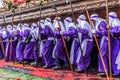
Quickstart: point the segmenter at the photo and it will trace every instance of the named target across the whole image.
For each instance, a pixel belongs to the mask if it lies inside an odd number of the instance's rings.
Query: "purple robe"
[[[23,59],[23,53],[25,46],[25,42],[23,42],[23,33],[19,31],[17,36],[18,40],[18,43],[16,47],[16,57],[18,61],[22,61]]]
[[[119,28],[120,26],[116,26],[111,29],[112,36],[111,39],[112,37],[111,42],[111,47],[112,45],[111,51],[112,55],[111,53],[112,59],[111,57],[112,61],[112,66],[113,74],[118,74],[116,75],[120,74],[120,69],[117,69],[118,64],[117,66],[116,61],[116,60],[120,50],[120,42],[119,38],[120,32]]]
[[[34,52],[35,50],[34,50],[34,47],[36,45],[36,42],[34,40],[32,40],[33,38],[33,35],[32,38],[29,43],[26,44],[23,54],[24,54],[24,59],[26,59],[26,60],[34,60],[35,58],[34,58]],[[26,30],[24,31],[24,37],[26,37],[27,38],[28,35],[32,35],[30,34],[30,30]],[[32,40],[32,41],[31,40]]]
[[[100,48],[102,53],[102,58],[103,56],[104,61],[107,71],[109,70],[108,61],[108,42],[107,31],[107,27],[106,29],[107,23],[106,25],[105,21],[101,21],[99,25],[98,24],[98,29],[96,33],[98,36]],[[98,71],[101,72],[105,72],[104,69],[100,56],[99,54],[98,57]]]
[[[6,32],[6,36],[7,34],[6,39],[6,47],[5,52],[6,50],[6,55],[5,59],[6,61],[10,61],[12,58],[12,56],[11,58],[12,54],[10,54],[10,40],[9,42],[11,35],[10,37],[10,33],[8,32]]]
[[[56,38],[56,44],[54,48],[53,54],[53,58],[58,58],[64,61],[65,62],[67,62],[67,60],[65,48],[60,34],[60,29],[56,30],[55,30],[54,34]]]
[[[0,59],[4,58],[4,57],[1,45],[0,43]],[[0,34],[0,37],[2,38],[2,42],[3,41],[2,34]],[[3,44],[4,44],[5,43],[3,43]],[[4,47],[4,49],[5,49],[5,48]]]
[[[41,32],[45,31],[43,30],[45,29],[40,28],[40,32],[39,32],[41,39],[40,45],[39,48],[40,46],[39,51],[39,55],[38,56],[42,58],[42,63],[45,64],[45,62],[42,56],[43,56],[43,48],[46,42],[47,38],[47,36]]]
[[[76,61],[78,69],[80,70],[84,70],[84,66],[82,57],[80,47],[81,46],[82,51],[83,53],[84,61],[86,68],[90,65],[90,55],[92,51],[93,47],[93,41],[92,37],[91,37],[88,35],[89,33],[90,32],[86,29],[79,28],[78,31],[79,33],[78,34],[81,40],[80,41],[80,45],[78,49],[77,52],[77,57]],[[81,33],[81,37],[80,35]]]
[[[17,32],[14,31],[12,32],[11,36],[10,36],[10,33],[9,32],[7,32],[7,41],[6,41],[6,61],[9,61],[9,60],[16,60]],[[10,46],[11,46],[11,42],[10,41],[12,41],[12,54],[10,54]],[[10,37],[12,37],[10,38]],[[9,41],[9,40],[11,40]],[[11,39],[12,38],[12,39]]]
[[[77,37],[77,32],[74,27],[69,27],[68,31],[66,31],[62,34],[65,36],[69,36],[73,39],[72,46],[70,52],[70,58],[71,64],[76,64],[77,54],[76,53],[78,49],[79,45],[79,43]]]
[[[47,39],[43,46],[43,50],[42,48],[43,51],[42,56],[44,60],[45,64],[45,66],[49,67],[55,65],[55,61],[52,57],[53,50],[54,46],[53,42],[54,40],[54,35],[52,29],[47,25],[45,25],[45,30],[44,28],[41,32],[41,34],[45,34],[43,35],[47,36]]]

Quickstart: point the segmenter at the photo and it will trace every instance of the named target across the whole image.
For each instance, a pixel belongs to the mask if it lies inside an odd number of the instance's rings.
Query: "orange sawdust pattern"
[[[91,72],[90,71],[87,78],[84,73],[80,74],[79,73],[75,73],[75,76],[73,76],[70,70],[58,70],[48,69],[40,68],[36,68],[32,66],[28,65],[22,66],[24,65],[14,62],[16,63],[11,62],[7,62],[3,60],[0,60],[0,67],[4,68],[6,65],[9,65],[21,68],[24,68],[32,70],[32,72],[28,74],[31,74],[35,76],[39,76],[45,78],[51,79],[66,80],[108,80],[106,78],[102,78],[98,76],[96,76],[98,75],[94,73],[94,74]],[[113,78],[111,79],[109,80],[116,80]]]

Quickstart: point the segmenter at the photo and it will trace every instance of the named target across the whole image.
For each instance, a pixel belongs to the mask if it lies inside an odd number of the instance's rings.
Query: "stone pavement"
[[[32,76],[32,75],[19,72],[11,70],[0,68],[0,80],[16,80],[16,78],[20,78],[20,80],[48,80],[46,79],[35,76]]]

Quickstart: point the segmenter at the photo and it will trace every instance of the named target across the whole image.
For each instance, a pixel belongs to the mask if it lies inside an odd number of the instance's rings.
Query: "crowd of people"
[[[64,39],[66,43],[67,49],[69,53],[70,61],[72,65],[76,72],[82,72],[85,70],[84,65],[85,63],[86,68],[88,68],[90,64],[91,59],[90,55],[92,51],[94,43],[94,39],[93,34],[96,34],[99,42],[100,49],[102,53],[102,56],[104,60],[106,67],[106,68],[109,73],[108,50],[108,35],[107,24],[111,25],[111,31],[110,29],[111,35],[111,41],[110,39],[111,44],[112,68],[113,74],[119,75],[120,73],[120,43],[119,39],[120,29],[120,21],[117,17],[117,14],[114,12],[110,12],[109,15],[109,24],[106,20],[99,17],[98,14],[92,14],[90,17],[93,23],[94,30],[93,28],[92,30],[90,24],[86,21],[86,16],[82,14],[77,19],[77,24],[74,23],[70,17],[65,18],[63,22],[62,21],[60,17],[56,17],[53,21],[53,24],[50,18],[46,18],[45,20],[41,20],[36,23],[32,23],[31,26],[25,23],[23,24],[19,23],[18,25],[11,26],[13,25],[7,25],[7,27],[0,27],[0,36],[2,39],[1,43],[5,44],[4,45],[5,53],[5,57],[3,54],[2,47],[0,50],[0,59],[5,58],[5,61],[15,61],[20,63],[29,64],[33,66],[39,65],[43,67],[44,68],[51,68],[56,70],[64,68],[69,68],[69,66],[68,59],[66,54],[65,45],[61,36],[64,36]],[[105,73],[103,65],[99,55],[98,53],[98,72],[101,73]],[[82,56],[84,57],[84,62],[82,57]],[[12,47],[12,51],[11,53],[11,49]]]

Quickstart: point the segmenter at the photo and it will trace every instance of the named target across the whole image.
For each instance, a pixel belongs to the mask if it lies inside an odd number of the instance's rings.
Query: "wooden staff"
[[[39,47],[41,43],[41,39],[40,28],[40,23],[41,17],[42,5],[42,1],[40,2],[39,11],[39,25],[38,23],[39,27],[38,35],[39,39],[38,45]],[[38,63],[37,61],[36,67],[38,67]],[[40,53],[40,47],[38,52]],[[38,56],[37,59],[38,61]]]
[[[109,20],[108,7],[108,0],[106,0],[106,20],[108,24],[107,23],[108,35],[108,53],[109,57],[108,55],[109,59],[108,57],[109,61],[109,65],[110,73],[110,78],[112,78],[112,69],[111,56],[111,50],[110,37],[110,31]]]
[[[12,60],[12,37],[11,35],[10,42],[10,60]],[[13,31],[14,21],[14,8],[12,11],[12,29]],[[14,60],[13,59],[13,61],[14,61]]]
[[[98,49],[101,60],[104,68],[107,79],[108,80],[109,80],[109,78],[106,67],[104,60],[102,56],[102,52],[101,52],[97,38],[95,32],[93,35],[95,39],[96,44]],[[87,15],[89,21],[91,26],[91,29],[94,29],[93,25],[92,27],[92,22],[90,18],[89,13],[86,7],[85,8]]]
[[[70,61],[70,59],[68,51],[65,40],[63,35],[61,35],[61,36],[65,49],[68,61],[69,64],[73,75],[74,77],[74,71],[72,65]],[[55,14],[57,19],[59,29],[60,28],[61,30],[61,28],[60,24],[58,20],[57,9],[55,6],[54,2],[53,4],[53,9],[55,10]]]
[[[84,58],[83,53],[83,49],[82,51],[81,45],[78,46],[80,46],[79,49],[80,47],[82,61],[84,66],[86,77],[88,77],[87,71]],[[72,15],[75,25],[76,25],[75,15],[74,14],[72,4],[71,0],[68,1],[70,1],[71,11]],[[78,35],[78,42],[80,43],[80,37]],[[77,29],[76,32],[77,30],[77,35],[79,33]],[[78,30],[78,26],[76,26],[77,28]]]
[[[20,29],[22,25],[21,24],[22,23],[21,19],[21,15],[20,11],[21,9],[19,5],[19,16],[20,22],[19,20],[20,23]],[[25,66],[24,61],[24,53],[22,51],[22,55],[23,61],[22,59],[23,68]]]

